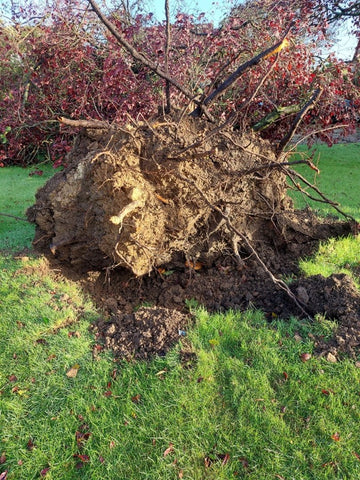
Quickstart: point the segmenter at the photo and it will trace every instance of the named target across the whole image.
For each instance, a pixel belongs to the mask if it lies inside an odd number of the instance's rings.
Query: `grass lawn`
[[[304,363],[302,353],[313,354],[313,335],[330,336],[337,326],[333,321],[319,317],[315,322],[276,319],[270,325],[260,312],[233,312],[211,315],[190,301],[188,305],[196,319],[183,341],[164,357],[158,357],[148,362],[123,362],[104,350],[88,327],[100,314],[76,284],[48,272],[46,260],[29,255],[15,258],[8,249],[19,250],[29,244],[30,233],[12,235],[9,228],[0,232],[0,246],[7,251],[0,255],[0,473],[7,471],[7,480],[27,480],[43,478],[54,480],[174,480],[237,479],[268,480],[353,479],[360,478],[360,370],[354,361],[346,357],[334,364],[312,355]],[[334,240],[320,249],[317,259],[311,262],[321,270],[321,261],[336,271],[346,268],[350,273],[359,263],[359,240],[345,239],[339,248]],[[28,171],[21,169],[14,188],[0,199],[0,212],[22,216],[34,196],[35,182],[23,198],[23,185],[34,181],[43,183],[44,178],[28,177]],[[359,193],[348,192],[348,207],[360,216]],[[193,349],[197,360],[183,364],[180,348]],[[5,177],[15,175],[11,170],[0,170],[0,180],[7,184]],[[340,176],[334,161],[333,175]],[[322,176],[328,170],[321,162]],[[6,203],[11,194],[15,203]]]
[[[316,145],[316,150],[314,150],[313,161],[320,169],[320,176],[305,165],[299,166],[295,169],[316,186],[329,198],[334,201],[339,203],[343,211],[360,221],[360,143],[352,144],[338,144],[334,145],[330,148],[325,145]],[[299,192],[290,192],[290,194],[296,201],[297,208],[302,208],[309,206],[318,213],[323,215],[336,214],[336,211],[328,205],[319,203],[310,199]],[[293,160],[301,159],[304,154],[308,154],[308,150],[304,145],[298,148],[299,153],[293,156]],[[304,190],[313,195],[315,194],[308,187],[304,187]]]
[[[16,217],[25,218],[25,213],[27,208],[34,203],[34,196],[37,189],[44,184],[46,180],[54,174],[53,166],[47,165],[40,166],[25,169],[20,167],[8,167],[0,168],[0,213],[6,214],[10,214]],[[34,226],[27,222],[4,216],[0,216],[0,249],[20,249],[26,247],[30,247],[34,234]],[[44,173],[40,176],[38,175],[28,175],[40,170]]]

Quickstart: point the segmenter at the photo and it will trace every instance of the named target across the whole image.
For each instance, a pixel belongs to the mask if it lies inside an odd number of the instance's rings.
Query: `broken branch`
[[[299,125],[309,110],[313,108],[315,104],[320,97],[323,91],[322,87],[318,87],[313,93],[311,97],[304,105],[301,109],[296,116],[288,134],[280,141],[278,148],[278,153],[282,153],[290,142],[294,135]]]
[[[223,93],[239,78],[249,69],[259,64],[262,60],[267,58],[279,52],[283,48],[287,45],[287,41],[286,37],[294,23],[291,23],[284,34],[282,39],[274,45],[263,51],[251,59],[241,65],[214,91],[203,100],[194,110],[190,115],[194,117],[201,116],[203,107],[208,106],[219,96]]]

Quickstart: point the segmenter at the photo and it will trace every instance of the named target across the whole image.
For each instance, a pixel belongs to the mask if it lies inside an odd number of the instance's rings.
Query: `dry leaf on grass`
[[[80,365],[76,364],[68,370],[66,374],[67,377],[70,378],[75,378],[77,376]]]

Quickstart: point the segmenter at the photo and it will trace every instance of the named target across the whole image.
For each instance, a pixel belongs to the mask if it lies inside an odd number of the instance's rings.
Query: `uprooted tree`
[[[304,39],[311,33],[313,40],[324,34],[324,27],[310,23],[311,9],[301,7],[304,2],[288,7],[282,2],[250,2],[216,29],[207,24],[193,22],[188,16],[178,16],[176,24],[170,25],[169,14],[165,25],[128,28],[116,14],[106,16],[93,0],[88,1],[104,28],[101,38],[113,56],[108,64],[113,71],[113,83],[131,80],[130,88],[136,85],[136,97],[127,92],[134,108],[112,119],[59,117],[59,122],[66,128],[81,128],[67,161],[69,166],[53,177],[37,195],[37,201],[27,214],[37,227],[34,244],[82,271],[125,268],[137,276],[148,274],[156,267],[186,265],[194,269],[199,265],[210,265],[225,255],[232,256],[240,270],[245,258],[249,256],[259,262],[279,287],[284,289],[299,303],[287,286],[272,275],[266,260],[269,250],[286,248],[287,242],[313,236],[309,227],[298,220],[287,193],[288,179],[293,187],[341,210],[295,170],[290,155],[294,134],[300,131],[309,136],[316,130],[324,136],[333,130],[332,118],[335,113],[342,129],[352,129],[359,99],[352,81],[354,74],[351,67],[330,58],[316,61],[311,53],[313,45]],[[316,172],[317,168],[309,157],[302,161]],[[350,232],[355,226],[351,218],[344,231]],[[151,105],[141,103],[151,99]]]

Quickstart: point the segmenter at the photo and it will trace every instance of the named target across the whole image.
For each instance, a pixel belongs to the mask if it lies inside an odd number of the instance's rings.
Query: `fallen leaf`
[[[26,446],[28,450],[32,451],[36,446],[35,445],[33,442],[32,438],[29,438],[29,439]]]
[[[114,441],[110,441],[109,448],[112,449],[115,447],[115,442]]]
[[[48,472],[50,469],[50,467],[47,467],[45,468],[40,471],[40,475],[41,477],[45,477]]]
[[[139,394],[136,395],[131,398],[131,401],[134,403],[139,403],[141,399],[141,395]]]
[[[219,455],[220,459],[222,459],[222,466],[225,466],[228,462],[230,459],[230,455],[231,454],[227,453],[224,455]]]
[[[74,454],[73,457],[79,458],[81,462],[86,463],[88,463],[90,461],[90,457],[88,455],[80,454]]]
[[[0,474],[0,480],[6,480],[7,475],[8,471],[4,471],[4,472]]]
[[[179,479],[182,479],[184,474],[183,475],[183,470],[180,470],[178,476]]]
[[[203,264],[199,262],[186,261],[185,263],[185,267],[195,270],[200,270],[203,266]]]
[[[283,374],[285,381],[288,379],[288,375],[287,372],[284,371]]]
[[[66,374],[67,377],[70,378],[75,378],[77,376],[80,365],[76,364],[74,366],[70,368]]]
[[[204,459],[204,464],[206,468],[208,468],[212,465],[213,461],[214,460],[209,457],[207,455]]]
[[[337,432],[336,432],[330,437],[335,441],[340,441],[340,434]]]
[[[87,431],[82,432],[80,431],[76,431],[75,434],[76,441],[79,448],[82,448],[91,435],[91,432],[85,432]],[[84,426],[80,427],[82,428],[87,427],[85,424]]]
[[[333,461],[329,461],[331,462],[327,462],[321,465],[323,466],[321,467],[325,468],[329,466],[333,468],[333,469],[337,469],[337,463]]]
[[[14,375],[10,375],[8,378],[9,381],[11,382],[15,382],[17,381],[17,377]]]
[[[304,362],[304,363],[311,359],[312,355],[309,353],[302,353],[300,356],[302,362]]]
[[[100,456],[99,455],[99,459],[100,463],[104,463],[105,461],[104,457]]]
[[[6,461],[6,457],[5,452],[3,452],[0,457],[0,464],[4,464]]]
[[[360,456],[357,452],[353,451],[355,452],[352,452],[355,457],[359,460],[360,460]]]
[[[104,396],[106,397],[110,397],[112,395],[112,391],[108,390],[109,391],[104,392]]]
[[[282,476],[278,474],[277,474],[274,476],[280,480],[285,480],[285,477]]]
[[[24,465],[23,464],[23,462],[20,458],[20,460],[18,460],[17,464],[20,466]]]
[[[77,331],[69,331],[68,334],[69,339],[71,337],[81,338],[79,337],[81,337],[81,333]]]
[[[48,356],[46,360],[46,361],[50,361],[56,358],[56,354],[52,354]]]
[[[171,443],[169,443],[169,447],[164,451],[163,456],[165,457],[174,451],[173,444]]]
[[[240,463],[241,462],[244,469],[247,469],[249,466],[248,460],[244,457],[240,458],[239,459]]]
[[[299,343],[300,342],[303,340],[301,336],[296,332],[294,335],[294,337],[295,341]]]

